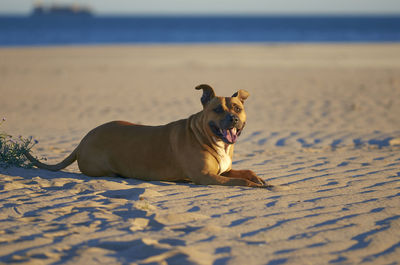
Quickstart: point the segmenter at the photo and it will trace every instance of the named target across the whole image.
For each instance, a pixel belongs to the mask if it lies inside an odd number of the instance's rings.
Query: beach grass
[[[26,158],[24,154],[30,151],[33,146],[38,142],[31,137],[26,138],[22,136],[14,137],[6,132],[0,131],[0,167],[13,167],[32,168],[33,164]],[[7,119],[3,118],[0,123],[0,127]]]

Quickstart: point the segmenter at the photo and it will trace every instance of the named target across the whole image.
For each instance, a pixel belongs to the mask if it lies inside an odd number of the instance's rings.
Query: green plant
[[[27,168],[32,168],[33,164],[25,157],[24,153],[29,152],[34,145],[38,143],[38,141],[33,139],[32,137],[24,138],[20,136],[16,138],[4,132],[0,131],[0,167],[6,168],[11,166]],[[5,119],[4,117],[0,122],[0,127],[4,123]]]

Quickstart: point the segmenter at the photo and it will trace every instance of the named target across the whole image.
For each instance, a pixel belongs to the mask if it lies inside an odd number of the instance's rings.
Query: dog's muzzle
[[[226,118],[221,121],[221,126],[218,126],[214,121],[210,121],[209,124],[211,130],[217,137],[223,141],[228,144],[234,144],[237,140],[241,133],[244,127],[245,123],[240,122],[239,118],[234,115],[230,114],[228,114]]]

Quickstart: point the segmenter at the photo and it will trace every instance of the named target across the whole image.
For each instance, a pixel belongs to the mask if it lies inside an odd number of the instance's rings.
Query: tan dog
[[[243,104],[249,95],[247,91],[241,89],[231,97],[216,97],[212,87],[204,84],[196,87],[197,90],[204,90],[201,99],[203,110],[185,119],[172,122],[163,126],[143,126],[121,121],[115,121],[104,124],[90,131],[82,140],[78,146],[66,159],[55,165],[47,165],[38,161],[27,152],[26,157],[38,167],[54,171],[61,170],[77,160],[79,168],[83,174],[90,176],[120,176],[145,180],[172,181],[191,181],[197,184],[260,187],[270,187],[251,170],[231,170],[234,145],[245,125],[246,116]]]

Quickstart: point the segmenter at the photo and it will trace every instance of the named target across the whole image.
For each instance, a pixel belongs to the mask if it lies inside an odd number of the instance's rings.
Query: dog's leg
[[[203,175],[192,177],[191,178],[195,184],[204,185],[214,185],[235,186],[239,186],[256,187],[263,188],[265,184],[254,182],[246,178],[238,178],[222,176],[221,175],[207,174],[208,175]]]
[[[235,178],[246,179],[251,181],[262,185],[266,185],[265,181],[256,175],[253,171],[249,170],[231,170],[220,174],[223,176],[230,178]]]

